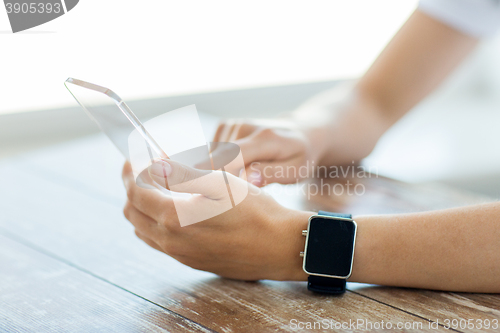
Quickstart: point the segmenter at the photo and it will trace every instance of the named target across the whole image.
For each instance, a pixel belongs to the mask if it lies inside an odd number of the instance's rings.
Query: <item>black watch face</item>
[[[356,226],[354,222],[320,217],[314,217],[310,220],[304,268],[307,273],[342,277],[346,277],[350,274],[353,255]]]

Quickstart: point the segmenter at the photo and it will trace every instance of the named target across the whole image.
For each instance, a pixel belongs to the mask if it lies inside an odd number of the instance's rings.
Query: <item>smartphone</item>
[[[91,83],[70,77],[65,81],[65,85],[68,90],[85,111],[86,113],[108,137],[129,162],[131,159],[131,154],[129,144],[129,139],[132,133],[138,133],[143,140],[151,161],[158,157],[164,159],[168,159],[169,157],[155,140],[145,127],[128,106],[117,94],[110,89]]]

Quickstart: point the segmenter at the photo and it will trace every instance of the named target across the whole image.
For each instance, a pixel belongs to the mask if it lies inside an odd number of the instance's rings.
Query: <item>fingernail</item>
[[[262,182],[262,178],[259,172],[255,172],[255,171],[251,173],[250,174],[248,177],[248,182],[256,186],[260,186]]]
[[[150,171],[152,175],[159,177],[165,178],[171,174],[172,170],[172,169],[171,165],[166,162],[162,160],[158,160],[153,163],[150,167]]]

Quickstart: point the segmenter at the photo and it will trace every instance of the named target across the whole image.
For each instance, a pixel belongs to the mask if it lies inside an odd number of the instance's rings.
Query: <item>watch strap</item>
[[[343,294],[346,290],[346,280],[319,276],[310,275],[308,278],[308,287],[307,285],[308,290],[319,293],[338,294]]]
[[[346,280],[342,279],[326,277],[310,275],[308,278],[308,290],[319,293],[337,294],[341,294],[345,293],[346,289]],[[336,213],[324,211],[319,211],[318,215],[334,217],[345,218],[352,219],[352,214],[348,214]]]
[[[352,214],[335,213],[331,212],[323,211],[320,210],[318,213],[318,215],[329,216],[334,217],[345,218],[352,219]]]

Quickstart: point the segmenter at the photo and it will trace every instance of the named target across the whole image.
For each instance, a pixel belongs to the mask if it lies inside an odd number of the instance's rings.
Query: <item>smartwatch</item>
[[[307,230],[302,230],[302,235],[306,237],[305,248],[300,254],[303,258],[303,270],[309,275],[308,280],[308,290],[319,293],[338,294],[345,293],[346,281],[351,275],[354,253],[357,225],[350,214],[342,214],[320,211],[317,214],[310,217]]]

